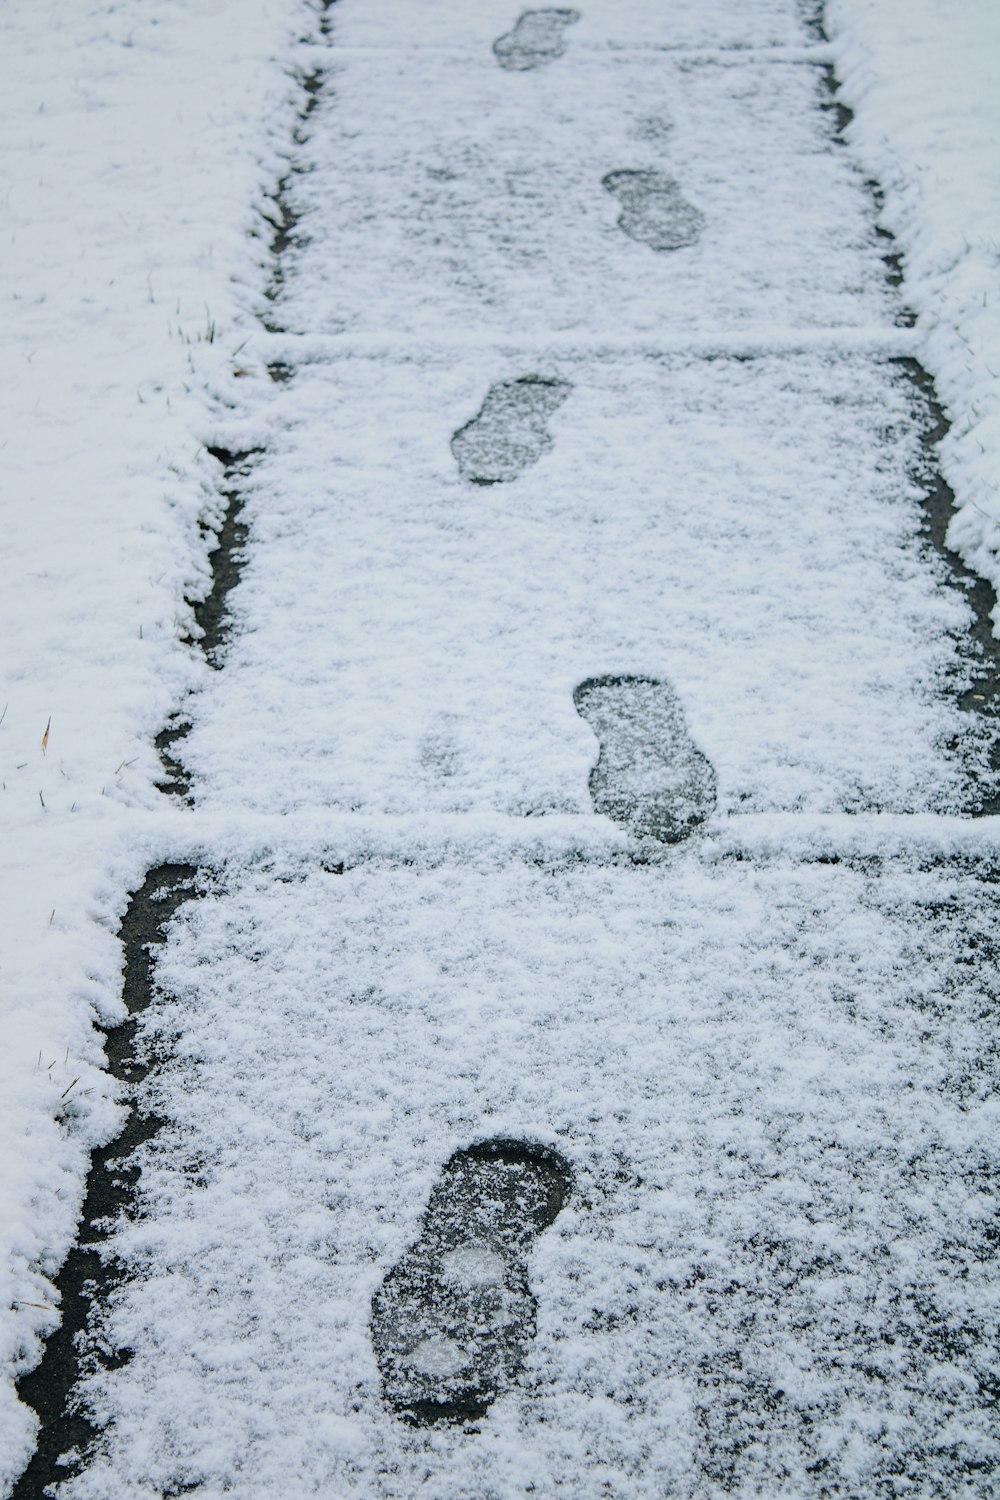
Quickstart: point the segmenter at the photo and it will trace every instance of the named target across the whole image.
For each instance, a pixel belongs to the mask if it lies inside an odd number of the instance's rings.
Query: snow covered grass
[[[1000,45],[1000,8],[991,0],[911,0],[892,6],[876,0],[827,0],[826,17],[844,101],[856,112],[847,139],[886,194],[881,219],[897,238],[903,257],[906,297],[918,315],[925,362],[954,426],[941,451],[944,472],[956,494],[958,512],[951,529],[951,542],[971,566],[1000,588],[1000,182],[996,166],[1000,144],[1000,93],[995,82]]]

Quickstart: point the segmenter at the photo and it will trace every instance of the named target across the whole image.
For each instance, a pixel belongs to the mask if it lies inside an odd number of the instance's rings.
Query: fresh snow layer
[[[294,201],[307,216],[309,246],[290,258],[290,274],[279,312],[283,327],[297,332],[439,337],[584,332],[588,338],[637,332],[656,335],[886,324],[891,305],[869,200],[817,102],[825,98],[822,74],[812,65],[746,60],[738,66],[653,52],[577,52],[580,23],[565,56],[544,70],[513,74],[499,68],[488,45],[441,53],[399,48],[360,57],[334,43],[329,92],[312,125],[327,143],[315,169],[294,183]],[[619,170],[663,172],[704,222],[694,245],[660,254],[618,227],[623,205],[601,183]],[[339,13],[337,37],[349,42],[358,24],[346,6]],[[605,11],[604,29],[621,36],[619,14]]]
[[[34,1417],[15,1401],[9,1378],[39,1358],[38,1333],[54,1327],[56,1297],[50,1281],[74,1236],[90,1145],[109,1136],[118,1117],[92,1018],[120,1013],[121,957],[114,935],[128,885],[143,873],[116,818],[123,809],[158,802],[153,737],[179,696],[199,680],[198,664],[179,638],[191,618],[182,596],[205,591],[207,572],[198,516],[218,517],[217,466],[201,448],[212,421],[203,387],[232,381],[232,352],[247,335],[239,281],[260,285],[263,246],[249,237],[253,207],[280,172],[275,141],[287,138],[295,91],[286,72],[297,27],[313,13],[293,1],[168,0],[148,5],[7,0],[0,12],[3,353],[0,376],[4,580],[0,595],[3,681],[0,685],[0,904],[4,928],[0,958],[0,1493],[32,1449]]]
[[[100,1336],[133,1352],[127,1365],[86,1381],[86,1395],[108,1427],[92,1465],[63,1491],[75,1500],[190,1492],[206,1497],[569,1495],[590,1497],[980,1494],[975,1466],[995,1463],[993,1222],[997,1127],[992,970],[998,937],[994,886],[968,870],[713,860],[691,845],[661,869],[358,868],[339,875],[284,860],[227,875],[224,890],[183,908],[157,971],[165,993],[143,1023],[148,1041],[173,1059],[155,1074],[148,1105],[172,1122],[142,1154],[144,1215],[112,1241],[134,1274],[113,1296]],[[510,1134],[556,1147],[575,1170],[574,1195],[528,1261],[539,1321],[524,1377],[472,1430],[414,1431],[385,1411],[369,1329],[371,1296],[414,1239],[440,1168],[456,1148]]]
[[[646,0],[601,0],[576,7],[581,18],[566,31],[564,58],[546,66],[542,76],[553,77],[558,68],[574,65],[580,52],[651,48],[657,50],[801,46],[805,39],[794,0],[673,0],[668,11]],[[334,18],[336,49],[344,53],[362,49],[406,50],[423,68],[426,50],[471,52],[496,69],[491,43],[511,30],[523,10],[542,8],[522,6],[515,0],[479,0],[474,6],[453,0],[415,11],[410,0],[383,0],[363,5],[354,0],[338,0]]]
[[[173,1048],[148,1102],[172,1122],[145,1154],[145,1219],[120,1229],[114,1247],[134,1272],[113,1298],[103,1335],[135,1356],[84,1393],[108,1431],[70,1495],[371,1495],[606,1495],[987,1494],[998,1453],[983,1406],[995,1283],[987,1257],[995,887],[971,864],[919,869],[958,850],[990,857],[996,837],[960,821],[983,748],[954,706],[967,610],[919,539],[920,409],[898,357],[917,348],[882,274],[872,209],[824,105],[820,61],[792,0],[589,3],[559,58],[526,73],[501,69],[491,47],[518,19],[509,5],[339,0],[328,53],[309,6],[214,0],[65,8],[14,0],[0,20],[11,162],[4,401],[10,413],[8,571],[0,622],[13,666],[3,698],[3,986],[0,1354],[11,1373],[29,1366],[56,1317],[51,1279],[72,1236],[89,1149],[118,1119],[91,1018],[121,1015],[117,922],[127,892],[166,853],[231,867],[217,893],[186,909],[163,959],[149,1030]],[[413,1239],[438,1170],[457,1147],[507,1131],[554,1145],[574,1163],[579,1194],[531,1259],[540,1323],[527,1377],[473,1433],[413,1434],[384,1411],[367,1323],[372,1292]],[[581,680],[613,672],[665,678],[717,774],[719,804],[702,839],[655,865],[629,869],[625,834],[592,813],[587,787],[598,744],[572,702]],[[219,520],[218,474],[200,443],[264,448],[245,486],[252,545],[225,670],[211,674],[181,639],[208,579],[199,517]],[[496,385],[528,374],[572,384],[534,460],[511,483],[478,487],[461,478],[450,445]],[[677,184],[637,217],[686,204],[683,248],[659,252],[618,225],[624,202],[602,184],[622,170]],[[286,174],[300,221],[277,297],[267,297],[266,239],[247,237],[264,186]],[[182,699],[196,725],[182,752],[195,781],[195,813],[163,809],[151,737]],[[3,1387],[0,1490],[28,1457],[32,1419]],[[292,141],[299,72],[330,64],[326,95]],[[266,365],[309,363],[285,384],[268,380]]]
[[[996,82],[1000,52],[1000,9],[993,0],[913,0],[889,6],[877,0],[828,0],[827,17],[843,98],[856,111],[847,138],[886,193],[881,217],[902,250],[907,298],[918,315],[926,363],[954,426],[941,449],[942,467],[957,496],[958,510],[949,539],[971,566],[1000,588],[1000,89]]]
[[[607,672],[664,676],[676,687],[694,740],[717,769],[721,810],[959,810],[965,770],[947,746],[970,722],[948,703],[958,677],[954,640],[967,618],[963,596],[941,588],[937,568],[918,543],[917,487],[907,473],[919,456],[912,388],[896,366],[829,352],[746,360],[572,356],[534,349],[521,359],[490,353],[344,359],[300,373],[268,406],[272,437],[246,488],[254,551],[233,601],[240,630],[223,672],[195,702],[195,728],[184,749],[201,805],[273,810],[326,806],[358,811],[500,811],[521,816],[587,811],[596,738],[574,709],[572,691],[584,679]],[[474,415],[493,382],[534,371],[567,380],[573,391],[547,420],[554,446],[513,483],[482,486],[462,480],[448,441]]]

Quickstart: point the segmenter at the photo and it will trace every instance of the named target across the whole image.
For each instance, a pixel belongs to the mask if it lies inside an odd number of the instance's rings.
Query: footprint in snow
[[[556,1219],[571,1189],[572,1175],[567,1162],[552,1149],[520,1140],[495,1139],[456,1152],[446,1164],[423,1219],[421,1236],[386,1276],[373,1301],[372,1335],[386,1402],[404,1419],[416,1425],[477,1420],[513,1382],[522,1368],[527,1344],[535,1333],[536,1301],[528,1285],[526,1257],[534,1239]]]
[[[561,56],[566,48],[564,33],[566,28],[580,19],[580,12],[574,9],[547,8],[526,11],[521,14],[513,30],[499,37],[493,44],[493,50],[501,67],[513,71],[525,71],[537,68]]]
[[[526,376],[517,379],[499,382],[490,387],[480,412],[452,436],[451,449],[462,477],[475,484],[486,485],[514,480],[529,466],[553,448],[553,439],[547,428],[547,420],[565,401],[572,388],[570,382],[538,376]]]
[[[622,169],[610,173],[601,180],[605,189],[619,199],[622,210],[617,222],[620,228],[631,237],[659,251],[672,250],[695,244],[705,223],[703,214],[683,198],[679,185],[675,180],[656,170],[634,170]]]
[[[672,844],[682,841],[713,811],[716,800],[716,779],[712,765],[691,739],[680,702],[669,684],[652,678],[632,676],[604,676],[583,681],[573,693],[576,710],[595,732],[600,744],[599,757],[590,774],[589,785],[594,808],[637,836]]]

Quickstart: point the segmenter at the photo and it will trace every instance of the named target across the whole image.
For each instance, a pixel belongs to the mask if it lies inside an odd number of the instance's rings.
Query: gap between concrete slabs
[[[128,1162],[133,1152],[156,1133],[163,1122],[142,1109],[141,1085],[154,1062],[136,1045],[141,1016],[154,994],[155,950],[166,942],[168,926],[181,904],[196,897],[197,870],[187,864],[163,864],[153,868],[130,899],[120,930],[124,959],[124,998],[130,1017],[118,1026],[103,1029],[110,1074],[126,1087],[129,1104],[125,1125],[113,1141],[93,1152],[82,1213],[83,1234],[56,1278],[63,1321],[48,1341],[40,1364],[18,1383],[19,1396],[39,1414],[40,1426],[37,1450],[13,1490],[13,1500],[35,1500],[73,1469],[60,1463],[60,1456],[72,1450],[84,1451],[98,1432],[85,1413],[73,1404],[73,1392],[88,1358],[96,1357],[93,1344],[83,1347],[95,1307],[106,1305],[124,1270],[101,1252],[116,1218],[136,1210],[137,1172]],[[115,1353],[108,1363],[128,1357]]]

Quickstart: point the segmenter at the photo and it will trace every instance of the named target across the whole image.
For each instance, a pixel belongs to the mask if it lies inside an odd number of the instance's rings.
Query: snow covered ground
[[[981,733],[954,706],[969,610],[918,539],[921,402],[894,356],[920,353],[957,421],[943,457],[961,504],[954,540],[994,579],[997,325],[993,102],[970,87],[997,23],[985,7],[830,5],[831,54],[788,3],[590,4],[544,69],[500,69],[490,44],[517,20],[508,7],[340,0],[328,43],[309,5],[170,2],[157,8],[9,4],[0,23],[10,157],[6,414],[3,780],[3,996],[0,1359],[16,1374],[55,1323],[53,1276],[75,1230],[88,1149],[120,1119],[90,1019],[121,1016],[118,916],[149,865],[176,856],[227,869],[211,896],[185,909],[160,970],[166,1001],[149,1018],[176,1058],[153,1084],[170,1127],[146,1153],[148,1218],[115,1243],[140,1276],[117,1297],[104,1331],[135,1358],[87,1387],[108,1438],[68,1493],[245,1495],[469,1493],[665,1494],[984,1493],[995,1457],[982,1360],[995,1289],[983,1264],[988,1210],[992,830],[963,824],[985,756]],[[560,1147],[577,1172],[577,1196],[531,1261],[540,1325],[525,1377],[473,1435],[411,1433],[384,1413],[367,1326],[371,1293],[410,1242],[441,1163],[471,1139],[516,1132]],[[581,680],[608,671],[667,677],[718,777],[718,807],[699,841],[654,866],[629,867],[627,836],[591,813],[586,781],[597,743],[572,703]],[[219,467],[202,444],[264,449],[245,486],[254,549],[235,601],[240,630],[218,675],[184,643],[190,599],[209,584],[200,520],[220,517]],[[535,460],[509,485],[470,485],[449,446],[497,384],[531,375],[567,383]],[[904,249],[915,335],[882,275],[872,205],[821,104],[817,65],[832,54],[858,113],[849,138],[887,191],[885,215]],[[311,169],[288,188],[309,240],[289,255],[275,305],[256,208],[286,170],[304,73],[323,65],[329,82],[294,151]],[[195,725],[181,752],[195,783],[196,811],[164,807],[152,737],[183,700]],[[31,1452],[32,1417],[5,1385],[0,1412],[0,1488]],[[658,253],[640,236],[680,196],[697,231],[680,250]],[[612,173],[660,193],[630,236]]]
[[[959,510],[951,530],[952,543],[975,569],[1000,588],[1000,130],[1000,93],[995,84],[1000,52],[1000,9],[990,0],[922,0],[886,5],[877,0],[828,0],[826,20],[845,102],[857,112],[846,138],[886,195],[882,221],[895,235],[903,255],[907,299],[918,315],[923,361],[954,424],[940,454],[944,471],[956,495]]]

